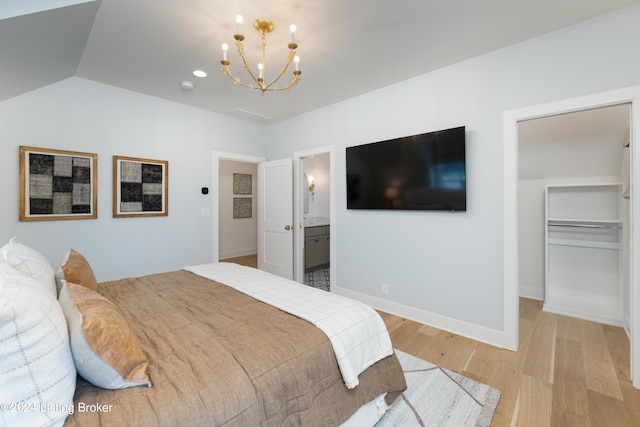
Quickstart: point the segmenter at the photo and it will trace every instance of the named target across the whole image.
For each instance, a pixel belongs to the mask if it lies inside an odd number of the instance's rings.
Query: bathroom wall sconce
[[[314,200],[315,194],[315,181],[313,177],[309,175],[308,180],[309,184],[308,189],[311,194],[312,200]]]

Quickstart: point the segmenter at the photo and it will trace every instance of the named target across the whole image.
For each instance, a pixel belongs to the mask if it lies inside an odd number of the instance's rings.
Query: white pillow
[[[13,237],[9,242],[0,248],[0,259],[25,275],[34,279],[52,293],[52,295],[57,296],[57,289],[55,279],[55,272],[51,265],[45,257],[35,250],[25,245],[16,242],[16,237]]]
[[[4,263],[0,263],[0,376],[2,383],[0,390],[0,403],[9,407],[0,409],[0,425],[34,425],[61,426],[73,408],[73,398],[75,390],[76,372],[71,353],[66,322],[60,306],[51,292],[44,290],[40,284]]]

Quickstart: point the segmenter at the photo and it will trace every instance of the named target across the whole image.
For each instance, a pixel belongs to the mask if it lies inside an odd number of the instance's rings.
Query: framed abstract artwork
[[[233,219],[244,218],[252,218],[252,199],[247,197],[242,198],[233,198]]]
[[[97,219],[97,154],[53,149],[19,146],[19,180],[20,184],[19,221],[59,220],[80,219]]]
[[[113,217],[135,217],[168,216],[168,161],[118,156],[113,156]]]
[[[248,195],[252,194],[252,175],[250,174],[237,173],[233,173],[233,194],[243,194]]]

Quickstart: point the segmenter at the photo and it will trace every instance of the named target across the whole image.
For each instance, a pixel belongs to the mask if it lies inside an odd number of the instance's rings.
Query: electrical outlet
[[[388,295],[388,285],[386,283],[382,283],[381,286],[381,293],[384,295]]]

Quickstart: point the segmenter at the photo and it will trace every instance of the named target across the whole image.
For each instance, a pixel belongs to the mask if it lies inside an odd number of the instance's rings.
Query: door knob
[[[287,225],[283,228],[288,231],[292,229],[291,225]]]

